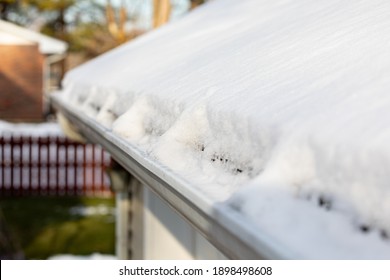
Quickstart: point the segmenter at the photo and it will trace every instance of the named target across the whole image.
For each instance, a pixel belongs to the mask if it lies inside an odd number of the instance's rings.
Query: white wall
[[[145,186],[141,186],[141,190],[135,193],[133,197],[133,220],[132,222],[133,236],[132,240],[133,258],[138,259],[226,259],[226,257],[221,253],[202,236],[187,222],[163,201]]]

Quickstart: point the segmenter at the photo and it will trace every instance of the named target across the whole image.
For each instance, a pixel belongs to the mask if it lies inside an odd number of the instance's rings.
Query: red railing
[[[60,136],[54,136],[36,137],[9,135],[9,136],[0,135],[0,195],[10,195],[14,196],[25,195],[107,195],[111,194],[110,187],[110,182],[105,170],[110,164],[111,160],[109,154],[103,150],[100,146],[89,144],[81,144]]]

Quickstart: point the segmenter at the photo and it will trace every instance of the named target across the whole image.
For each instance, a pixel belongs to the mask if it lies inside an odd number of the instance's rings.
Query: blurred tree
[[[9,16],[9,13],[16,8],[17,4],[18,3],[14,0],[1,0],[0,3],[0,18],[6,20],[8,20]]]
[[[26,0],[0,0],[0,19],[11,21],[18,23],[22,25],[26,23],[25,18],[26,20],[29,16],[26,12],[26,8],[28,5],[28,1]]]
[[[106,11],[106,17],[108,30],[113,37],[119,42],[117,43],[122,43],[126,41],[127,40],[126,36],[125,25],[127,21],[128,14],[123,0],[121,1],[121,5],[119,8],[119,19],[117,19],[116,14],[116,12],[111,4],[111,0],[107,0]]]
[[[46,13],[47,20],[42,30],[45,33],[63,40],[67,40],[67,26],[69,22],[65,20],[66,13],[72,6],[76,4],[77,0],[30,0],[29,3],[32,6],[37,8],[40,13]]]
[[[154,0],[153,3],[153,28],[156,28],[169,21],[171,10],[171,4],[170,0]]]
[[[111,4],[111,1],[107,0],[106,5],[96,4],[96,8],[101,14],[100,20],[88,21],[80,22],[74,27],[69,35],[69,39],[72,43],[71,48],[72,51],[83,51],[88,58],[94,57],[127,41],[136,37],[144,32],[142,29],[136,27],[137,25],[135,22],[137,18],[136,11],[130,9],[125,5],[125,1],[121,2],[120,6],[116,7]]]
[[[205,3],[205,0],[190,0],[191,4],[190,2],[191,6],[190,7],[191,10],[199,6],[200,5]]]
[[[153,0],[153,28],[156,28],[164,24],[169,21],[171,14],[172,9],[177,1],[171,0]],[[206,2],[206,0],[188,0],[189,3],[190,1],[190,8],[191,10]]]
[[[148,24],[145,24],[145,7],[149,1],[141,0],[123,0],[119,1],[107,0],[0,0],[0,17],[44,33],[50,36],[69,42],[71,52],[84,52],[88,58],[93,57],[141,34],[145,31],[140,26],[147,28]],[[205,1],[203,0],[154,0],[148,3],[153,3],[153,14],[151,20],[153,27],[157,27],[168,21],[170,17],[171,10],[182,7],[186,3],[192,2],[192,8]]]
[[[61,39],[66,39],[66,27],[69,22],[65,20],[66,12],[77,3],[78,4],[87,0],[10,0],[0,0],[0,16],[2,19],[11,21],[24,26],[30,26],[39,18],[42,22],[40,27],[44,26],[44,32]]]

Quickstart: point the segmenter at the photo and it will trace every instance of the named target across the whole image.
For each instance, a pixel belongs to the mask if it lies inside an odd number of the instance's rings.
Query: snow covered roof
[[[175,176],[203,195],[204,204],[215,210],[229,211],[261,241],[269,240],[290,251],[295,258],[390,258],[390,151],[388,147],[390,140],[390,16],[390,2],[379,0],[320,0],[316,1],[216,0],[205,5],[185,17],[105,54],[69,72],[66,76],[60,103],[67,107],[76,118],[86,118],[89,125],[100,123],[95,128],[106,141],[129,145],[126,151],[143,151],[136,161],[153,162],[160,177]]]
[[[33,31],[3,20],[0,20],[0,44],[28,44],[35,43],[39,45],[39,49],[42,54],[61,54],[67,51],[68,45],[67,43]]]

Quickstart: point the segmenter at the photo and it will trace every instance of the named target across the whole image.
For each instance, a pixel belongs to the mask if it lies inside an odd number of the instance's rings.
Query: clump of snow
[[[35,123],[37,124],[29,123],[12,123],[0,120],[0,135],[9,135],[32,136],[62,136],[63,134],[60,127],[57,123]]]
[[[184,178],[214,201],[228,205],[260,230],[266,232],[305,258],[390,258],[390,151],[387,146],[390,141],[390,78],[390,16],[390,2],[379,0],[326,0],[312,1],[218,0],[209,3],[182,19],[139,38],[69,72],[65,78],[63,95],[67,102],[105,126]]]
[[[109,207],[106,205],[100,204],[102,205],[92,206],[87,206],[89,207],[83,206],[76,206],[69,209],[70,213],[73,215],[89,216],[100,215],[115,215],[115,208],[111,207]]]
[[[94,254],[84,256],[78,255],[65,254],[61,255],[57,255],[49,257],[48,260],[115,260],[117,259],[116,256],[111,255],[107,255],[98,253],[92,253]]]

